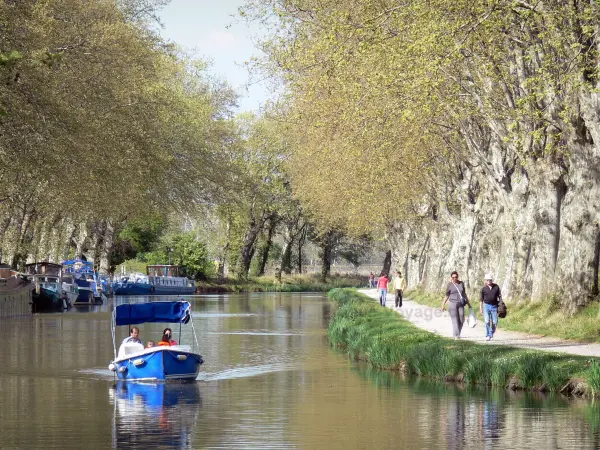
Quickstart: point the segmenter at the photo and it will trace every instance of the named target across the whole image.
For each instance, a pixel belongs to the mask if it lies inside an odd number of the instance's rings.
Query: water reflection
[[[113,448],[146,448],[160,446],[166,448],[186,449],[193,448],[191,439],[202,402],[198,383],[163,383],[151,384],[120,381],[109,389],[110,402],[114,405]]]
[[[194,323],[206,361],[197,384],[118,384],[106,367],[113,355],[109,305],[140,299],[113,298],[107,304],[63,313],[0,320],[5,339],[0,349],[0,402],[7,407],[0,411],[0,449],[59,448],[63,449],[100,448],[222,448],[377,449],[462,448],[467,449],[600,448],[600,404],[581,399],[491,389],[405,377],[394,371],[377,371],[348,359],[346,352],[329,348],[326,332],[331,307],[325,296],[273,293],[202,297],[193,299]],[[164,324],[149,324],[142,329],[143,340],[160,337]],[[128,331],[123,326],[116,338],[122,339]],[[192,340],[190,335],[182,335],[184,341]]]

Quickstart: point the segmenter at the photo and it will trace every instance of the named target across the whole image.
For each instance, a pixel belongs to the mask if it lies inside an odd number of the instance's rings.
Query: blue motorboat
[[[101,274],[98,276],[98,280],[102,291],[106,296],[110,296],[114,294],[112,281],[111,277],[107,274]]]
[[[81,259],[65,260],[62,264],[67,274],[72,274],[78,289],[78,295],[73,305],[87,305],[103,303],[104,298],[102,294],[102,290],[98,282],[97,275],[93,267],[93,263]]]
[[[136,273],[122,276],[114,285],[114,295],[190,295],[194,294],[196,289],[194,281],[186,277],[180,275],[180,267],[177,265],[147,265],[147,274]]]
[[[180,344],[176,345],[146,348],[140,343],[130,342],[122,343],[117,353],[115,331],[117,326],[128,326],[146,323],[175,323],[186,324],[191,322],[191,306],[189,302],[183,301],[173,301],[169,302],[158,302],[127,304],[120,305],[113,309],[112,320],[112,330],[114,359],[109,365],[109,369],[115,372],[118,378],[122,380],[148,381],[195,380],[199,373],[200,365],[204,362],[202,356],[194,350],[199,348],[193,324],[191,324],[194,338],[193,346]]]
[[[194,294],[196,289],[194,281],[186,277],[180,275],[180,267],[177,265],[148,265],[147,267],[148,281],[152,287],[152,293],[159,295],[190,295]]]
[[[148,276],[141,273],[133,273],[121,276],[114,284],[113,288],[114,294],[119,296],[128,295],[132,295],[141,296],[154,294],[153,289],[148,280]]]

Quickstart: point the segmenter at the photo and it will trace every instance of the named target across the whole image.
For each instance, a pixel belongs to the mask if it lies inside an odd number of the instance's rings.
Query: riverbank
[[[327,292],[332,289],[336,288],[359,287],[364,286],[367,278],[356,275],[343,275],[335,274],[330,276],[326,282],[322,282],[320,274],[298,274],[294,275],[282,275],[280,282],[275,276],[264,276],[251,278],[244,282],[235,279],[213,280],[196,282],[196,293],[222,293],[253,292]]]
[[[600,328],[599,324],[600,310],[600,303],[596,301],[574,311],[568,311],[563,308],[558,298],[552,297],[545,302],[525,303],[519,305],[512,303],[507,303],[508,311],[507,317],[499,321],[499,328],[504,330],[520,332],[543,336],[550,336],[562,339],[584,342],[600,342]],[[415,302],[435,308],[440,308],[444,296],[442,292],[437,294],[417,289],[407,291],[405,295]],[[471,302],[479,319],[481,319],[479,312],[479,297],[473,297]]]
[[[600,363],[582,356],[546,352],[489,343],[480,344],[467,341],[456,341],[431,333],[414,325],[397,313],[388,308],[384,308],[367,296],[351,289],[335,289],[329,292],[329,298],[337,305],[328,329],[328,337],[333,346],[345,349],[352,358],[367,361],[376,368],[386,370],[398,370],[409,374],[468,383],[537,391],[550,391],[583,395],[596,395],[600,390]]]

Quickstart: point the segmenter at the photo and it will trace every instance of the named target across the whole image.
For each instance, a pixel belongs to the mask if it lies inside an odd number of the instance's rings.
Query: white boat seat
[[[133,343],[129,342],[131,343],[125,343],[120,346],[118,354],[118,359],[122,359],[128,355],[140,353],[144,351],[144,347],[142,344],[138,343]]]

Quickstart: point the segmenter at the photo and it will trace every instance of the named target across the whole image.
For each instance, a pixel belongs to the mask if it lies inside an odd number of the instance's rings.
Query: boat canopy
[[[74,259],[72,260],[66,260],[62,262],[63,267],[64,265],[66,273],[94,273],[93,266],[93,262],[87,261],[80,259]]]
[[[64,265],[71,265],[76,264],[89,265],[89,266],[93,265],[93,263],[89,261],[84,260],[79,258],[77,258],[70,260],[66,260],[61,263]]]
[[[175,301],[171,302],[156,302],[132,304],[125,304],[117,306],[115,310],[115,322],[117,326],[124,325],[131,325],[154,322],[169,323],[182,323],[186,324],[190,321],[191,307],[190,302],[184,301]]]

